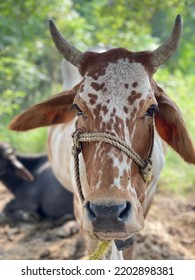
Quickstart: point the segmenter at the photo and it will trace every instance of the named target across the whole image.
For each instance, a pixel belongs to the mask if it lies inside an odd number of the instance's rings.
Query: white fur
[[[134,105],[129,108],[128,117],[130,113],[131,114],[134,108],[138,109],[140,101],[145,98],[149,95],[151,95],[151,89],[150,82],[144,67],[139,63],[129,63],[128,59],[120,59],[115,63],[109,63],[105,75],[99,76],[98,80],[94,80],[88,73],[85,77],[84,91],[78,95],[85,101],[88,107],[92,110],[99,102],[99,104],[107,106],[108,110],[107,114],[103,117],[105,122],[109,121],[110,115],[113,111],[113,109],[117,109],[117,113],[121,118],[125,120],[127,116],[123,109],[124,106],[127,106],[128,102],[128,98],[132,90],[136,90],[138,92],[142,94],[141,98],[135,101]],[[107,92],[105,93],[98,92],[90,85],[94,82],[100,84],[106,83]],[[90,99],[87,93],[97,94],[97,100],[95,105],[91,105],[89,101]],[[111,94],[111,98],[109,106],[106,101],[110,96],[106,94],[108,94]],[[136,89],[132,87],[133,82],[138,82]],[[127,89],[124,85],[125,83],[129,85]]]

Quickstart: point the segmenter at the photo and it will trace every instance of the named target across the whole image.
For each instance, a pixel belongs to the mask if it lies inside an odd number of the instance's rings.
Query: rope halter
[[[79,129],[78,129],[72,134],[73,139],[73,143],[72,152],[74,158],[74,162],[76,181],[80,197],[82,201],[84,201],[84,197],[80,180],[79,163],[79,152],[80,154],[82,148],[81,146],[81,142],[102,142],[110,144],[114,146],[123,152],[129,157],[132,159],[135,164],[139,167],[140,173],[146,183],[150,182],[152,178],[152,162],[151,158],[152,154],[154,137],[154,131],[152,136],[152,138],[153,136],[151,149],[149,155],[146,160],[145,158],[144,161],[135,151],[132,147],[122,140],[117,137],[107,133],[87,133],[83,132]]]

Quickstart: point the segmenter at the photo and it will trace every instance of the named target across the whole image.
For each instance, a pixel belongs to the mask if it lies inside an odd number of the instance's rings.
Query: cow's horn
[[[168,39],[160,46],[155,50],[152,53],[152,65],[155,67],[153,68],[157,68],[167,60],[176,50],[181,36],[182,28],[182,20],[180,15],[178,15],[175,20],[175,22],[171,33]]]
[[[51,35],[55,45],[60,54],[62,54],[64,58],[77,67],[79,67],[78,66],[83,54],[83,52],[82,52],[76,48],[64,38],[58,30],[56,26],[52,20],[49,20],[49,26]]]

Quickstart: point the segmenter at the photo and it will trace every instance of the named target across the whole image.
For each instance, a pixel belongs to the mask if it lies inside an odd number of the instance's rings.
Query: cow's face
[[[143,159],[147,159],[152,147],[153,123],[160,136],[183,157],[185,161],[195,164],[195,152],[179,109],[176,105],[154,81],[152,75],[162,63],[166,61],[177,48],[181,32],[181,17],[177,16],[170,38],[153,52],[141,52],[133,53],[121,48],[110,50],[104,53],[81,52],[66,41],[61,35],[52,22],[50,24],[50,30],[56,46],[62,55],[80,70],[83,80],[71,90],[57,95],[44,102],[33,106],[13,120],[9,127],[14,130],[26,130],[37,127],[62,123],[69,123],[78,113],[79,117],[77,125],[82,132],[106,132],[124,141]],[[144,200],[147,186],[140,173],[138,166],[124,153],[112,145],[100,142],[82,143],[82,153],[86,169],[87,183],[81,182],[84,198],[83,205],[83,229],[93,236],[97,236],[101,239],[126,239],[143,227],[143,213],[141,205]],[[66,139],[61,139],[59,134],[59,141],[66,142]]]
[[[157,104],[151,83],[151,74],[141,61],[148,54],[142,54],[136,55],[123,49],[114,49],[101,54],[86,53],[81,64],[81,71],[84,75],[84,78],[74,102],[77,105],[79,114],[78,123],[78,128],[85,132],[105,132],[115,136],[123,140],[135,150],[139,154],[142,159],[146,159],[151,149],[153,138],[153,115]],[[85,199],[84,204],[84,229],[90,232],[93,232],[101,238],[105,238],[109,239],[116,238],[121,239],[126,238],[133,233],[140,230],[143,226],[143,213],[141,205],[145,197],[146,185],[140,173],[139,167],[124,153],[110,144],[99,142],[93,143],[82,143],[82,151],[86,168],[88,185],[82,185],[84,195]],[[85,65],[91,65],[86,68]]]

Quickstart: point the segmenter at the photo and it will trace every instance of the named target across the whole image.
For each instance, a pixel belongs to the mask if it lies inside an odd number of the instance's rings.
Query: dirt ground
[[[192,192],[185,198],[166,193],[157,193],[154,202],[146,220],[144,229],[137,237],[137,241],[135,257],[137,259],[195,259],[195,192]],[[13,223],[13,221],[5,221],[0,219],[0,259],[79,259],[85,257],[85,248],[82,240],[79,234],[75,229],[75,221],[70,221],[65,225],[55,227],[47,221],[34,224],[26,223]],[[4,205],[10,200],[12,196],[1,183],[0,186],[0,212]]]

